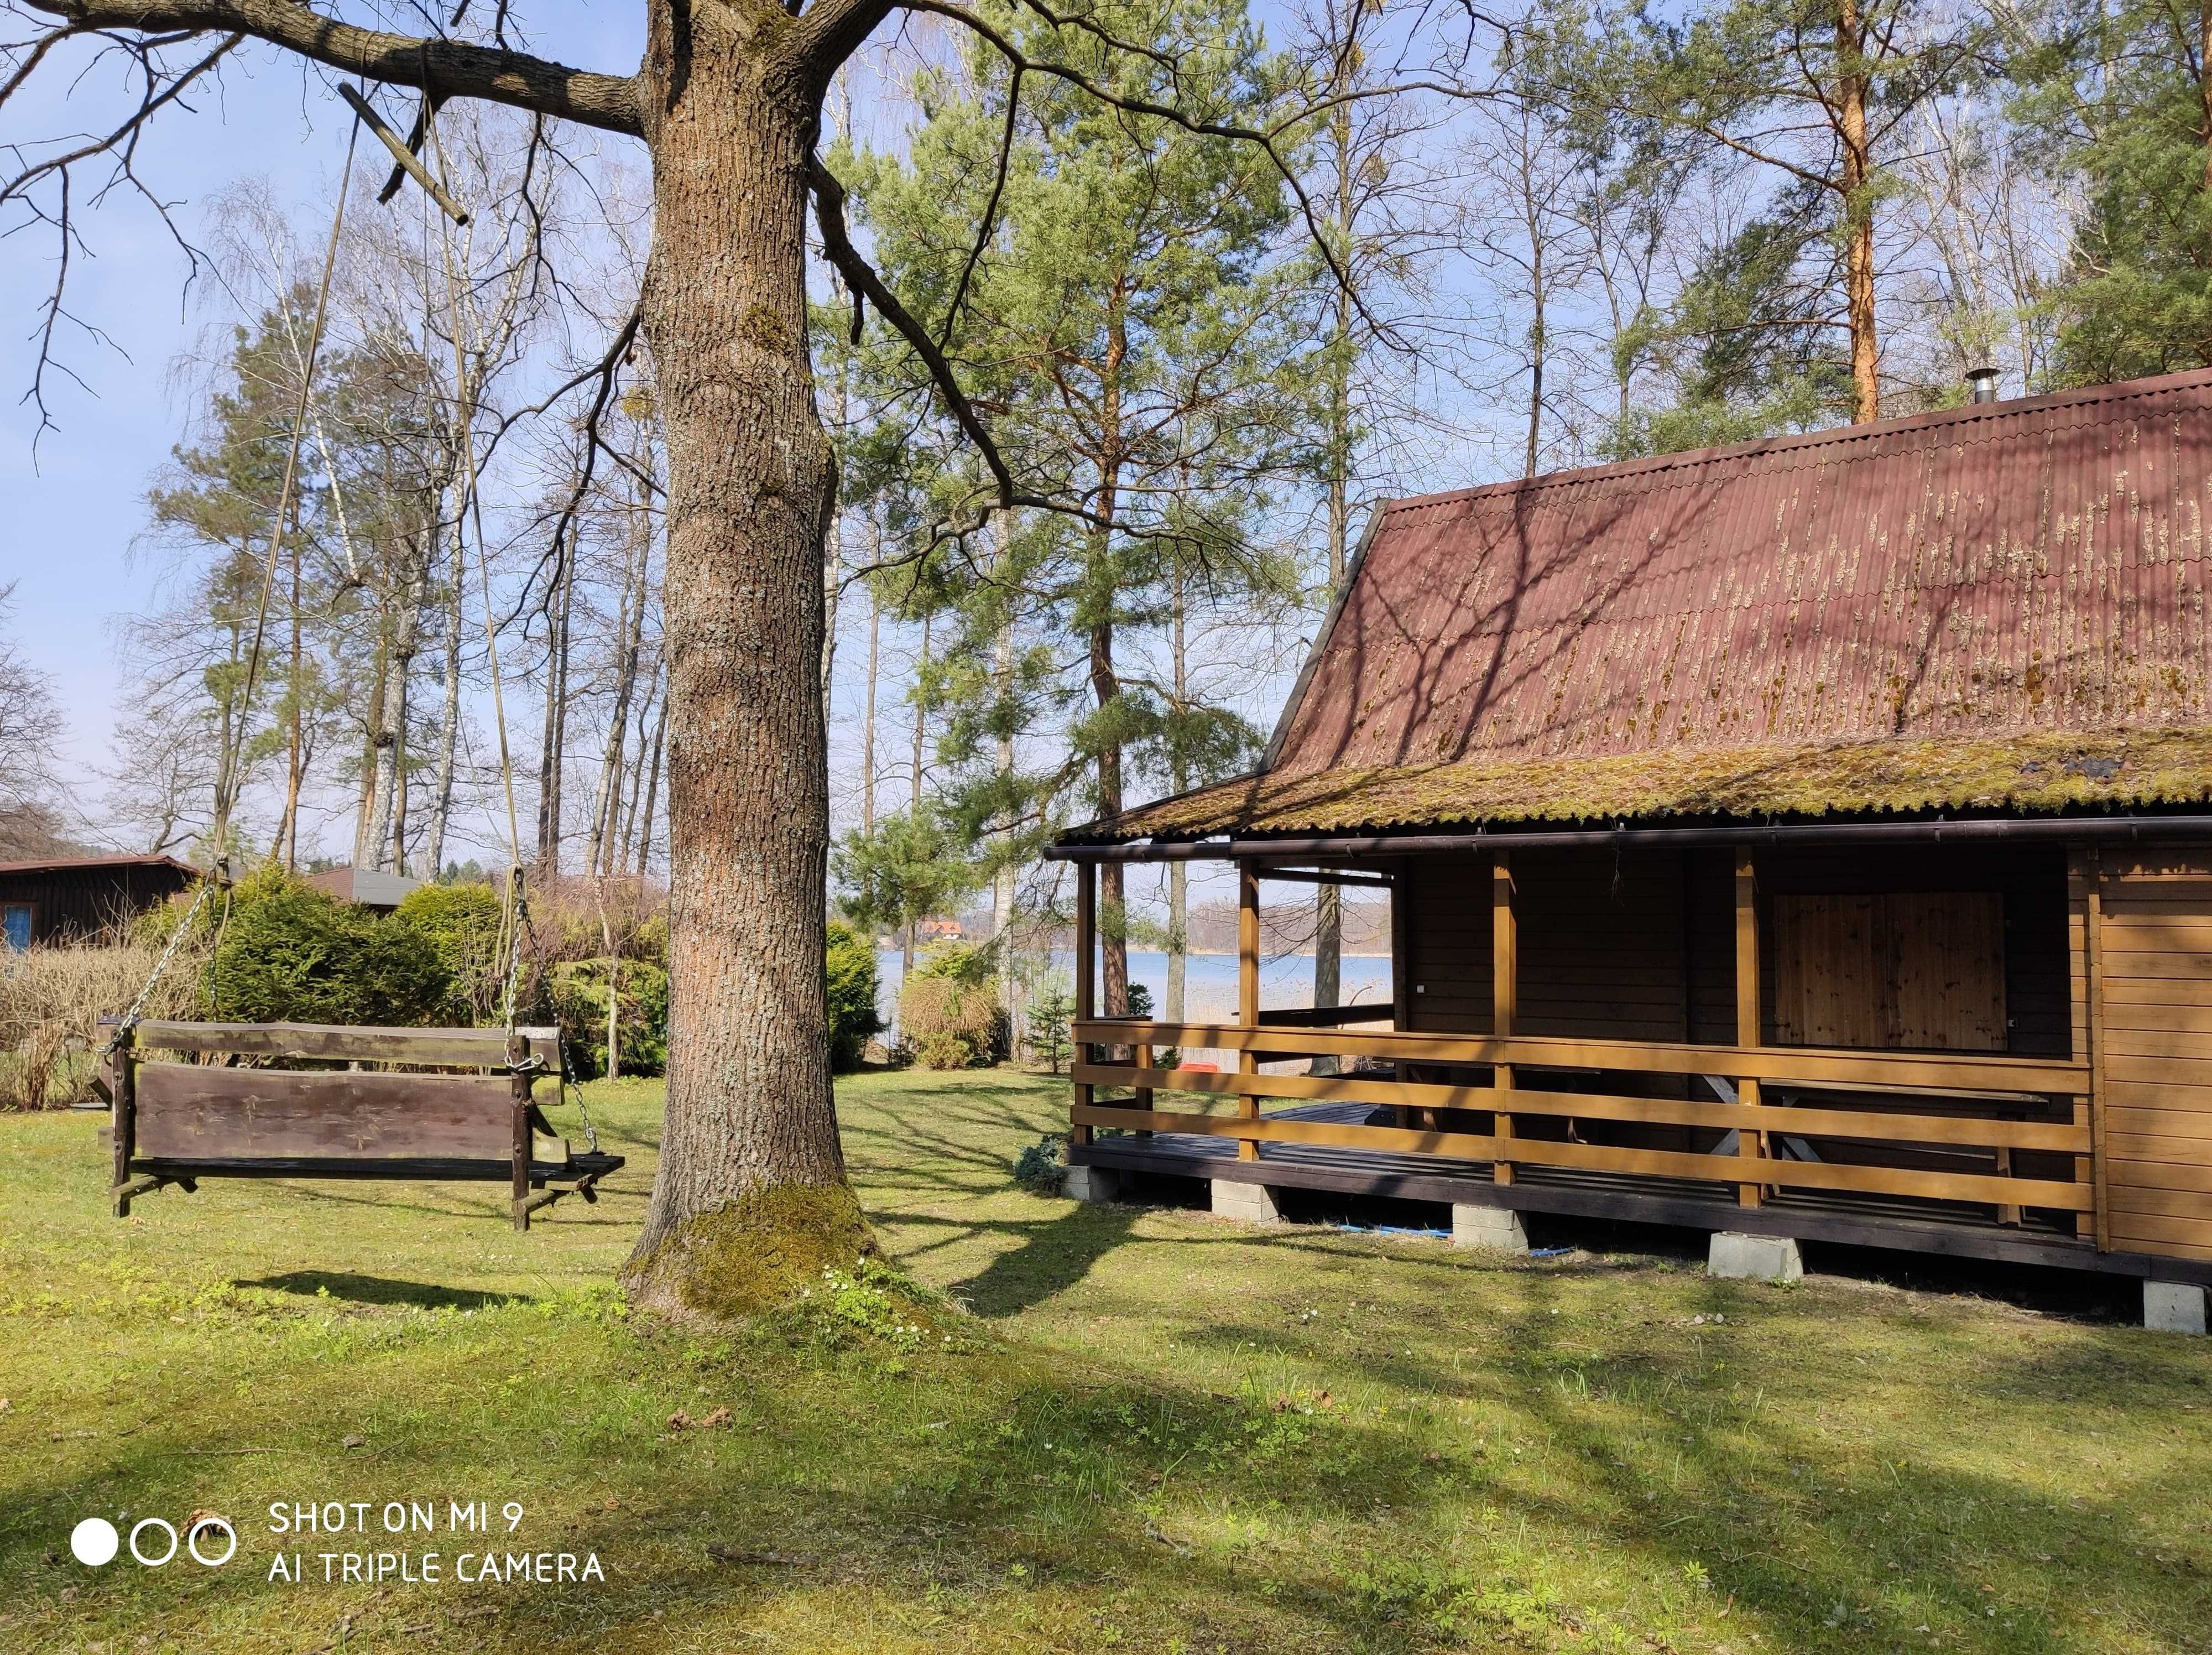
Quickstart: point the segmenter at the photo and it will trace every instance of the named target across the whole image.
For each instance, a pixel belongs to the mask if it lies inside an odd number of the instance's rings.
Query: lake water
[[[1192,1021],[1234,1022],[1237,1012],[1237,958],[1229,952],[1186,955],[1186,1018]],[[1270,1010],[1311,1007],[1314,961],[1310,956],[1291,955],[1261,960],[1261,1004]],[[1393,995],[1390,964],[1388,957],[1347,955],[1341,960],[1340,1003],[1390,1005]],[[1129,956],[1131,981],[1150,989],[1155,1007],[1164,1009],[1168,961],[1164,952],[1132,950]],[[879,1012],[888,1024],[894,1020],[902,958],[897,950],[879,951]],[[1075,959],[1072,951],[1055,951],[1051,968],[1072,987]]]

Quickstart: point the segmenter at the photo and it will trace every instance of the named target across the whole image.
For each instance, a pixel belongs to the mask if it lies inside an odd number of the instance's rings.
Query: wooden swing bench
[[[114,1214],[127,1217],[132,1199],[173,1183],[191,1193],[203,1177],[340,1178],[510,1183],[514,1227],[526,1232],[531,1213],[572,1192],[595,1202],[597,1182],[624,1165],[624,1156],[575,1150],[555,1134],[531,1094],[538,1076],[562,1074],[557,1029],[438,1029],[148,1020],[124,1028],[94,1085],[111,1106]],[[235,1066],[237,1058],[344,1061],[356,1068],[307,1069]],[[228,1062],[147,1061],[149,1050],[228,1057]],[[362,1063],[480,1071],[460,1074],[360,1068]],[[538,1135],[552,1141],[541,1157]]]

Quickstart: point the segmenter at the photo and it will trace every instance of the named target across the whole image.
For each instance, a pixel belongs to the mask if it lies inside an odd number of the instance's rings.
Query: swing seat
[[[624,1156],[574,1150],[556,1135],[531,1095],[538,1075],[562,1072],[556,1028],[503,1030],[343,1027],[335,1025],[143,1021],[131,1028],[95,1086],[112,1105],[115,1215],[127,1217],[132,1198],[172,1183],[191,1192],[203,1177],[350,1178],[508,1183],[515,1228],[527,1230],[531,1214],[571,1193],[594,1202],[598,1181],[623,1166]],[[144,1060],[148,1051],[389,1065],[378,1070],[245,1068],[202,1062]],[[406,1072],[412,1068],[475,1069],[475,1074]]]

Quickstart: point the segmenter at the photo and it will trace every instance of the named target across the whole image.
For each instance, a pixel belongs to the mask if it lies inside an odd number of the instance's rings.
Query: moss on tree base
[[[879,1251],[852,1189],[839,1185],[778,1185],[757,1189],[714,1210],[690,1218],[647,1254],[632,1260],[623,1272],[623,1287],[635,1307],[672,1317],[729,1322],[746,1319],[787,1305],[820,1281],[826,1268],[849,1272]]]

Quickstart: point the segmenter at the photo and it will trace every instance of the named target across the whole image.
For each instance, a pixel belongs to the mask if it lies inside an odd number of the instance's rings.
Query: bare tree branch
[[[177,30],[236,33],[276,45],[319,64],[378,81],[419,88],[439,100],[468,95],[632,136],[642,136],[642,118],[635,76],[588,72],[520,52],[446,39],[427,39],[364,29],[324,15],[295,0],[23,0],[24,3],[78,30],[118,28],[151,32]]]

